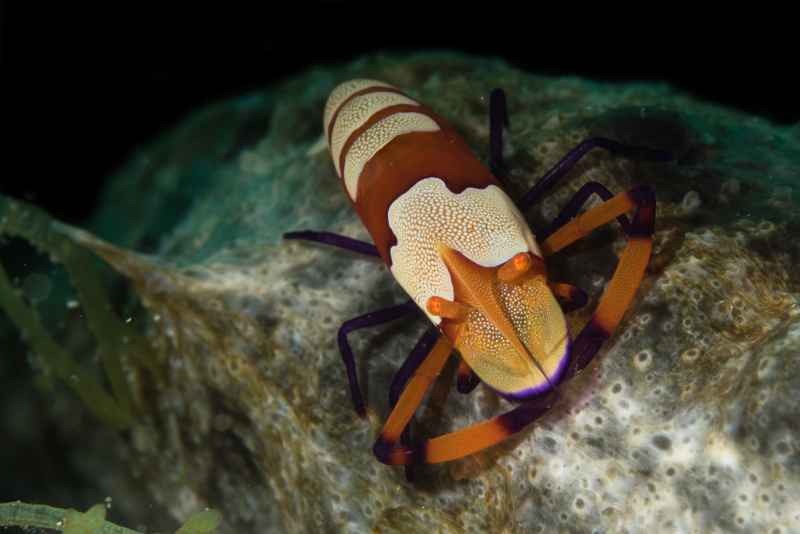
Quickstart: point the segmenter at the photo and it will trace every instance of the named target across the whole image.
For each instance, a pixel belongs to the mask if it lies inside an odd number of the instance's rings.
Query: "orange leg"
[[[546,240],[542,248],[545,254],[551,254],[579,239],[595,228],[612,220],[622,213],[638,208],[628,231],[628,244],[592,318],[573,342],[570,366],[564,378],[573,376],[590,362],[603,342],[611,335],[628,307],[642,279],[651,251],[655,211],[655,200],[653,192],[649,187],[640,187],[617,196],[571,221]],[[524,403],[508,412],[472,426],[428,440],[416,447],[397,446],[400,435],[422,400],[424,394],[444,365],[453,347],[442,335],[404,391],[373,448],[376,457],[383,463],[396,465],[418,463],[437,463],[458,459],[497,444],[526,426],[549,410],[557,398],[558,392],[554,390]]]
[[[411,419],[422,400],[424,395],[441,371],[452,351],[452,345],[446,336],[441,335],[424,360],[410,378],[387,420],[379,438],[373,449],[379,460],[385,463],[402,464],[419,463],[410,461],[388,461],[382,457],[390,455],[395,451],[412,449],[404,446],[394,449],[403,431]]]
[[[549,236],[541,245],[542,253],[546,256],[551,255],[587,235],[592,231],[616,218],[620,215],[632,210],[646,200],[640,197],[652,195],[652,189],[642,186],[617,195],[600,205],[576,217]],[[655,210],[654,206],[648,209]],[[636,232],[632,228],[631,232]]]
[[[630,305],[643,278],[651,254],[655,215],[655,196],[651,187],[641,186],[618,195],[601,205],[577,217],[550,236],[543,245],[546,254],[562,249],[595,228],[612,220],[626,211],[638,208],[627,232],[628,241],[613,275],[600,299],[597,309],[590,320],[573,342],[571,350],[571,363],[563,379],[569,379],[586,366],[593,359],[603,342],[610,337]]]
[[[553,389],[547,394],[532,400],[506,413],[469,427],[428,440],[413,448],[397,444],[404,428],[418,407],[426,391],[435,380],[435,374],[441,370],[450,354],[452,347],[443,335],[420,368],[419,372],[413,376],[387,421],[373,448],[373,452],[380,462],[392,465],[404,465],[422,463],[439,463],[457,459],[487,448],[502,441],[548,411],[556,399],[557,392]]]

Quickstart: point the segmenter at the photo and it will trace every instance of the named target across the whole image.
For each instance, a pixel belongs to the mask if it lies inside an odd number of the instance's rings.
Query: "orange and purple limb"
[[[629,307],[642,280],[651,254],[655,217],[655,194],[650,186],[639,186],[614,198],[595,209],[599,210],[613,203],[614,199],[621,198],[621,206],[630,205],[637,208],[627,234],[628,243],[590,321],[573,341],[570,365],[563,379],[569,379],[590,363],[598,351],[603,342],[611,336]],[[566,239],[560,243],[548,243],[549,239],[543,245],[543,249],[552,250],[556,245],[565,246],[569,244]],[[580,219],[567,224],[581,226]],[[572,232],[567,229],[566,235]]]
[[[570,349],[571,362],[559,382],[569,379],[591,362],[604,341],[611,336],[631,302],[641,282],[651,252],[655,213],[655,197],[651,187],[641,186],[616,196],[565,225],[543,243],[542,250],[545,255],[553,254],[581,238],[596,228],[611,221],[627,211],[636,210],[627,235],[628,241],[614,273],[591,319],[572,343]],[[421,401],[427,389],[441,370],[450,354],[452,347],[446,338],[440,337],[433,349],[410,381],[391,414],[373,448],[373,452],[380,462],[392,465],[445,462],[463,457],[499,443],[528,425],[547,412],[557,399],[558,390],[554,388],[525,402],[508,412],[472,426],[428,440],[415,447],[397,446],[399,437]]]
[[[428,388],[435,380],[451,353],[452,346],[447,338],[442,336],[403,392],[395,408],[390,415],[378,439],[373,446],[373,453],[380,462],[392,465],[404,465],[424,463],[438,463],[458,459],[496,444],[520,430],[548,411],[556,400],[556,389],[530,400],[508,412],[472,426],[428,440],[415,447],[396,446],[405,426],[410,420]]]
[[[604,201],[609,201],[614,196],[613,193],[600,183],[592,181],[586,183],[577,191],[551,224],[549,229],[537,235],[537,238],[542,241],[575,217],[592,194],[596,194]],[[627,218],[624,214],[616,217],[626,235],[629,231],[630,225]]]
[[[390,410],[394,408],[397,403],[402,392],[406,388],[407,383],[425,359],[435,343],[440,334],[438,330],[434,328],[428,328],[418,341],[404,362],[395,374],[391,383],[389,391],[389,404]],[[411,424],[407,424],[400,436],[400,443],[404,446],[411,446]],[[411,482],[414,477],[412,466],[408,465],[405,468],[406,479]]]
[[[428,328],[423,334],[404,362],[395,374],[391,383],[389,393],[389,404],[391,409],[395,406],[408,382],[428,355],[441,333],[435,328]]]

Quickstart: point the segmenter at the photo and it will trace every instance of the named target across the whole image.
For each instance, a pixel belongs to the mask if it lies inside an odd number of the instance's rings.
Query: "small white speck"
[[[681,205],[684,212],[688,215],[694,214],[697,210],[701,207],[702,203],[700,196],[698,192],[692,190],[686,193],[682,200]]]

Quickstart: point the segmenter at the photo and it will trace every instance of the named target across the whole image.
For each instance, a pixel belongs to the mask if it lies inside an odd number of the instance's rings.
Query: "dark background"
[[[106,176],[124,162],[132,150],[200,105],[261,87],[315,65],[341,62],[374,51],[446,48],[501,57],[531,72],[553,75],[575,75],[608,81],[664,80],[698,97],[759,115],[785,125],[800,121],[799,86],[794,82],[797,46],[779,26],[780,15],[774,14],[762,22],[751,11],[738,27],[729,21],[729,9],[702,21],[693,13],[628,12],[618,16],[575,5],[567,13],[517,12],[504,3],[446,6],[434,12],[424,4],[330,2],[256,10],[187,7],[164,9],[133,4],[102,8],[67,8],[20,2],[0,4],[0,79],[4,136],[0,192],[31,200],[65,221],[78,223],[91,212],[98,190]]]

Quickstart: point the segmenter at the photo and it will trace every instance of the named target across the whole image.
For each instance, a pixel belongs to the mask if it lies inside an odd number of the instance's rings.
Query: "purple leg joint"
[[[640,185],[631,190],[629,194],[636,204],[638,209],[635,214],[628,233],[629,237],[649,237],[653,235],[654,231],[655,209],[655,194],[654,189],[650,186],[644,185]]]

